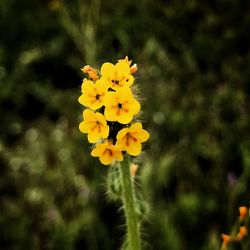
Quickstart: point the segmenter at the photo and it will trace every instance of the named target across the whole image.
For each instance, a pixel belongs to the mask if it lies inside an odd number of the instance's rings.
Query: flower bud
[[[248,210],[246,206],[241,206],[239,207],[240,219],[243,220],[247,215]]]

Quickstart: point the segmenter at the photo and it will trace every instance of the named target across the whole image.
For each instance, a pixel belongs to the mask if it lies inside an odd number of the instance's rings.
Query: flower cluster
[[[243,206],[239,207],[239,214],[240,214],[238,223],[237,224],[236,231],[231,234],[232,235],[224,234],[224,232],[221,236],[223,241],[222,245],[221,250],[225,250],[228,249],[228,245],[231,243],[235,242],[239,242],[241,241],[247,236],[248,232],[247,226],[249,221],[249,217],[250,211],[247,207]]]
[[[141,107],[131,88],[135,79],[133,75],[137,70],[136,64],[132,65],[127,56],[125,59],[119,60],[115,65],[108,62],[102,64],[99,77],[97,70],[88,65],[82,68],[82,71],[88,75],[88,79],[85,78],[82,83],[81,90],[82,93],[78,100],[78,102],[87,108],[83,112],[83,120],[79,126],[80,131],[87,134],[89,143],[96,143],[95,147],[90,154],[95,157],[99,157],[101,164],[108,165],[115,161],[123,161],[123,154],[127,152],[130,156],[138,156],[141,152],[142,147],[140,143],[147,141],[149,137],[149,133],[143,129],[141,122],[135,122],[135,117],[140,111]]]

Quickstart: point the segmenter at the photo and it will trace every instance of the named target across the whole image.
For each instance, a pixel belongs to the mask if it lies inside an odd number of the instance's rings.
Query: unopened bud
[[[240,219],[243,219],[247,216],[248,210],[246,206],[241,206],[239,207]]]
[[[134,65],[130,67],[130,73],[133,74],[137,72],[138,68],[137,69],[137,64],[132,64]]]
[[[99,79],[98,74],[97,76],[97,71],[89,65],[84,66],[82,69],[81,69],[83,73],[88,74],[91,79],[95,81]]]
[[[132,163],[130,167],[130,173],[132,177],[135,177],[138,169],[138,165],[133,163]]]
[[[232,239],[231,236],[228,235],[223,233],[222,235],[221,233],[221,237],[222,239],[224,244],[225,244],[229,243]]]
[[[59,10],[62,6],[63,5],[61,0],[50,0],[48,4],[48,7],[51,11],[55,11]]]
[[[241,226],[239,230],[239,232],[237,236],[236,235],[236,239],[240,241],[241,240],[247,235],[247,230],[246,226]]]

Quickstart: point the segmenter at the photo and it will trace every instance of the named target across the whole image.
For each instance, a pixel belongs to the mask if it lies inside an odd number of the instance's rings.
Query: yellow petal
[[[91,96],[87,94],[83,94],[79,97],[78,101],[80,101],[78,102],[85,106],[91,108],[93,110],[95,110],[101,108],[103,106],[103,102],[101,100],[97,100],[95,99],[95,95]]]
[[[100,153],[100,149],[97,147],[95,148],[91,151],[91,156],[95,157],[99,157]],[[98,146],[98,145],[97,144],[97,146]]]
[[[111,164],[114,160],[114,159],[108,156],[105,155],[100,157],[100,161],[103,165],[107,165]]]
[[[130,128],[130,132],[139,140],[137,141],[143,142],[147,141],[149,139],[150,135],[146,130],[142,129],[142,124],[139,122],[137,122],[133,124],[132,125]]]
[[[128,75],[127,77],[123,79],[120,83],[121,86],[125,86],[130,87],[134,82],[134,77],[132,75]]]
[[[122,161],[123,159],[123,155],[121,151],[115,151],[115,159],[118,161]]]
[[[122,61],[123,62],[119,62],[115,65],[115,69],[117,80],[121,80],[126,77],[130,74],[130,68],[128,64],[126,62]]]
[[[107,62],[103,64],[101,68],[101,72],[102,76],[104,76],[106,78],[113,78],[115,69],[115,65],[114,65],[111,63]]]
[[[107,86],[107,89],[111,87],[111,81],[107,79],[110,79],[108,78],[102,77],[101,79],[103,83],[105,86],[106,88]]]
[[[124,124],[128,124],[133,119],[133,115],[131,113],[127,113],[123,112],[118,116],[116,117],[118,118],[116,118],[119,123]]]
[[[128,132],[128,128],[124,128],[122,129],[118,132],[116,137],[118,141],[121,141]]]
[[[100,134],[101,138],[107,138],[109,134],[109,126],[104,126]]]
[[[84,120],[89,121],[95,121],[96,119],[95,118],[95,114],[92,110],[88,109],[85,109],[83,112],[83,116]]]
[[[113,151],[109,149],[107,151],[106,149],[100,157],[100,160],[102,164],[106,165],[110,164],[115,160],[115,156]]]
[[[133,99],[132,102],[131,101],[128,105],[129,110],[131,110],[131,112],[135,115],[139,113],[141,107],[139,102],[135,99]]]
[[[141,152],[141,144],[139,143],[130,143],[130,144],[126,149],[128,154],[132,155],[133,156],[138,156]]]
[[[96,143],[100,138],[99,134],[97,133],[88,133],[88,137],[87,135],[88,139],[88,141],[91,143]]]
[[[98,92],[107,92],[107,91],[110,86],[110,84],[102,78],[98,80],[95,82],[95,85],[98,90]]]
[[[88,129],[89,127],[88,123],[85,122],[87,121],[84,121],[80,123],[79,126],[79,130],[83,133],[88,133]]]
[[[81,89],[82,93],[87,92],[93,91],[92,90],[94,86],[94,83],[92,81],[88,80],[84,80],[81,86]]]
[[[146,130],[143,130],[139,131],[136,135],[136,137],[140,142],[144,142],[148,140],[150,136],[150,135]]]
[[[104,106],[109,107],[111,107],[114,103],[115,98],[117,97],[117,93],[115,92],[109,92],[105,95],[104,100]]]
[[[96,120],[100,122],[101,124],[106,125],[107,123],[107,122],[104,117],[103,114],[99,113],[94,114],[96,115]]]
[[[150,136],[150,135],[146,130],[142,129],[142,124],[139,122],[137,122],[133,124],[130,128],[131,133],[134,133],[136,137],[140,142],[144,142],[148,140]]]
[[[91,103],[90,101],[89,105],[85,105],[92,109],[95,110],[96,110],[102,107],[103,105],[103,103],[102,102],[97,100],[97,101]]]
[[[105,107],[104,114],[104,115],[107,121],[116,121],[117,120],[117,116],[115,112],[113,110],[106,108]]]
[[[88,106],[90,101],[89,102],[89,97],[83,94],[78,98],[78,102],[83,105],[86,106]]]
[[[132,124],[130,128],[131,131],[137,131],[142,129],[142,124],[139,122],[135,122],[137,123]]]
[[[129,87],[125,86],[121,87],[117,90],[116,94],[118,98],[119,96],[119,100],[123,101],[127,101],[128,100],[133,99],[133,95],[131,89]]]

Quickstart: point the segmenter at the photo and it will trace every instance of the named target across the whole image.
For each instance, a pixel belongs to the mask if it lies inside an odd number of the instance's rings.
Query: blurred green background
[[[101,166],[98,160],[90,157],[90,146],[85,136],[79,132],[78,125],[82,118],[82,107],[77,101],[83,76],[79,69],[88,63],[98,69],[106,61],[115,62],[127,55],[138,65],[137,84],[141,90],[144,127],[151,132],[151,136],[139,161],[140,188],[145,202],[150,209],[143,224],[144,249],[155,250],[213,250],[221,248],[220,233],[229,232],[238,216],[238,206],[249,204],[250,188],[250,2],[245,0],[187,1],[143,0],[139,1],[129,0],[120,1],[82,0],[61,1],[57,0],[0,0],[0,7],[0,185],[0,250],[40,250],[44,249],[77,250],[117,250],[122,244],[124,233],[124,220],[117,204],[106,199],[105,183],[108,167]],[[237,245],[237,249],[249,249],[246,242],[244,248]]]

